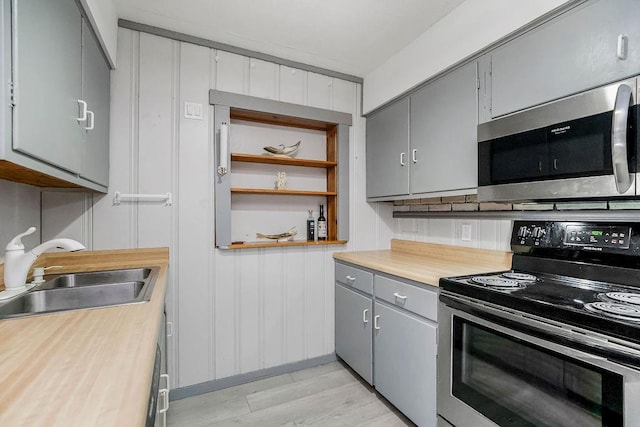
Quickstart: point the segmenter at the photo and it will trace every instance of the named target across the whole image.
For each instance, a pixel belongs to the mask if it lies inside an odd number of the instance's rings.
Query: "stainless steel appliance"
[[[438,415],[455,427],[512,426],[625,426],[640,426],[640,223],[533,222],[515,221],[510,245],[514,253],[511,271],[481,275],[440,279],[438,362]]]
[[[639,135],[637,131],[638,119],[638,79],[633,78],[513,114],[478,126],[478,198],[482,201],[514,201],[635,196],[639,189],[637,184]]]

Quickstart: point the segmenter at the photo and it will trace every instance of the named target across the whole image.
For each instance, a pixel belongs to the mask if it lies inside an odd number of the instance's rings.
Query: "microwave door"
[[[632,186],[632,174],[631,176],[628,160],[628,132],[629,114],[632,104],[632,90],[627,84],[622,84],[618,87],[612,116],[611,135],[611,151],[613,174],[615,180],[616,188],[619,194],[623,194]]]

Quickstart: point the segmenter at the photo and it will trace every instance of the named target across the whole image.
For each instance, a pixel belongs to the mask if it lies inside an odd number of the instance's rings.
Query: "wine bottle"
[[[320,204],[320,213],[317,222],[317,230],[318,240],[327,240],[327,222],[324,216],[324,205]]]
[[[308,210],[309,214],[307,221],[307,241],[314,241],[315,239],[315,220],[313,216],[313,210],[309,209],[311,210]]]

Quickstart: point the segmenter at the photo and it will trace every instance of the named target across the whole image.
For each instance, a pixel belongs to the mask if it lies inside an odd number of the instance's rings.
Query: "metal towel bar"
[[[115,192],[113,202],[114,205],[118,205],[122,202],[129,201],[164,201],[166,206],[172,206],[172,195],[170,192],[165,194],[128,194],[117,192]]]

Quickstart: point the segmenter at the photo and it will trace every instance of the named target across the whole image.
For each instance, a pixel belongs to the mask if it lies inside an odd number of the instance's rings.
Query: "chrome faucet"
[[[86,249],[82,244],[74,240],[65,238],[53,239],[39,245],[25,253],[24,246],[21,240],[24,236],[30,235],[36,231],[36,227],[31,227],[26,231],[18,235],[12,239],[6,247],[5,251],[4,272],[4,281],[5,291],[0,294],[0,299],[2,299],[20,294],[28,289],[26,282],[28,272],[35,260],[44,252],[53,248],[58,248],[68,251],[76,251]]]

